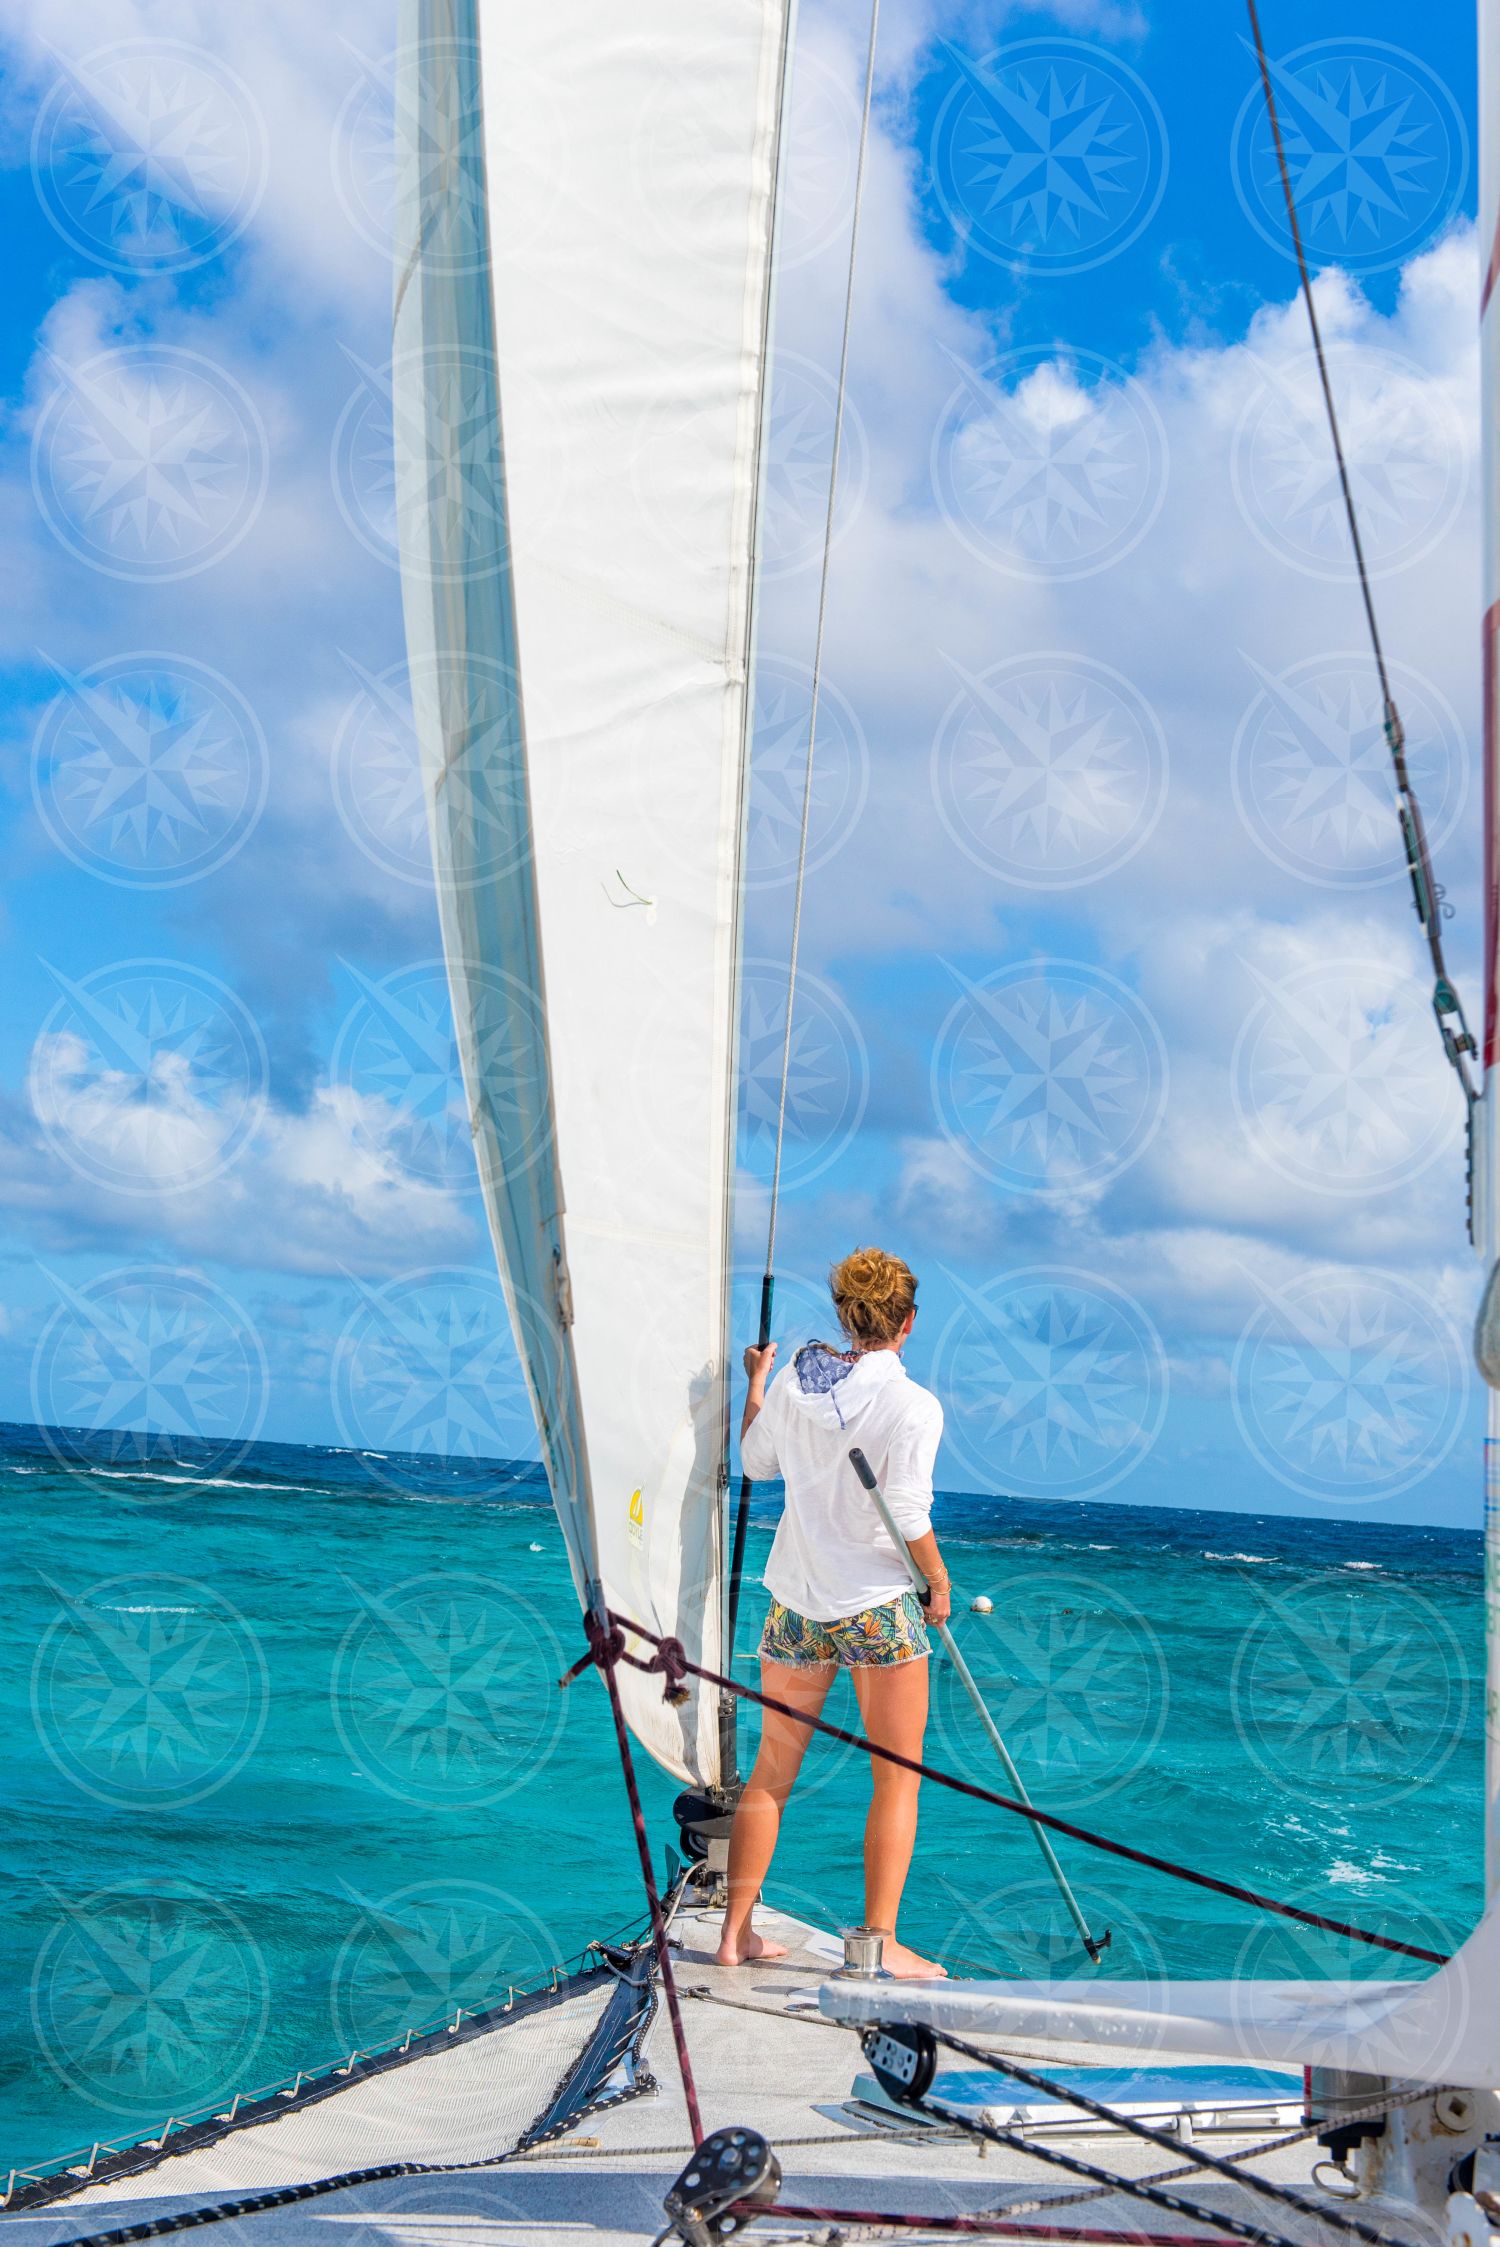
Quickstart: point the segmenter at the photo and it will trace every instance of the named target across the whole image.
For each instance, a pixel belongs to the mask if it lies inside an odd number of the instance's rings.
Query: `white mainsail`
[[[401,121],[404,136],[393,378],[407,632],[449,975],[482,1186],[576,1584],[722,1667],[727,1271],[748,669],[774,197],[790,0],[547,0],[405,0]],[[625,1670],[620,1677],[631,1728],[669,1772],[710,1786],[721,1778],[717,1704],[705,1693],[668,1708],[659,1681]]]

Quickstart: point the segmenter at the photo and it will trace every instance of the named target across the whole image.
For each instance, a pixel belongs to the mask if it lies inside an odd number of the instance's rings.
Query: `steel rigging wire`
[[[1387,669],[1318,315],[1282,135],[1271,73],[1262,36],[1256,0],[1246,0],[1251,31],[1330,434],[1370,642],[1382,697],[1383,729],[1392,760],[1397,796],[1397,812],[1416,912],[1426,938],[1434,978],[1433,1009],[1448,1060],[1456,1072],[1465,1099],[1468,1122],[1471,1191],[1470,1228],[1473,1233],[1472,1185],[1474,1116],[1478,1093],[1469,1062],[1478,1050],[1446,964],[1440,922],[1451,911],[1435,879],[1422,814],[1408,772],[1404,730]]]

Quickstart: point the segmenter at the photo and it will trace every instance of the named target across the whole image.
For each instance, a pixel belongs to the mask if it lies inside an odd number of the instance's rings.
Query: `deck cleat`
[[[936,2038],[923,2023],[874,2024],[861,2035],[861,2046],[882,2091],[895,2102],[908,2105],[920,2105],[932,2083],[936,2072]]]
[[[713,2243],[731,2238],[747,2226],[758,2211],[774,2203],[781,2181],[781,2167],[766,2139],[753,2129],[734,2127],[714,2131],[702,2142],[664,2199],[664,2209],[678,2235],[691,2247],[713,2247]]]

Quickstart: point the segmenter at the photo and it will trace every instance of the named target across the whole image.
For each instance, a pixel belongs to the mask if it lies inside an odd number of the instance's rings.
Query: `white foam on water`
[[[136,1482],[150,1482],[207,1489],[218,1488],[235,1489],[255,1496],[263,1492],[302,1493],[308,1489],[305,1484],[281,1484],[230,1476],[216,1477],[188,1473],[166,1474],[143,1469],[114,1469],[88,1467],[76,1470],[96,1479],[120,1479]]]

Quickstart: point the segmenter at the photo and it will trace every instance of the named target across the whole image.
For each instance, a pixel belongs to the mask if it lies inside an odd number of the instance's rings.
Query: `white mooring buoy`
[[[974,1598],[971,1604],[971,1612],[978,1614],[990,1614],[993,1610],[993,1602],[987,1595],[979,1595]]]

